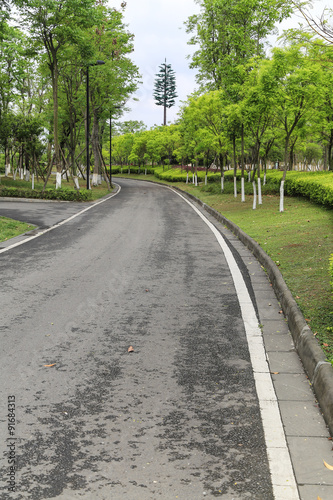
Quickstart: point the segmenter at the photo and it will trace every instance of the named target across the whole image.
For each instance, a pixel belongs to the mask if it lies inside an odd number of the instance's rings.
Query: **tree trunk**
[[[284,162],[284,168],[283,175],[280,187],[280,212],[284,212],[284,187],[288,165],[288,161],[289,141],[289,135],[287,135],[285,139],[285,143]]]
[[[234,197],[237,198],[237,172],[236,153],[236,137],[234,133],[233,138],[233,159],[234,177]]]

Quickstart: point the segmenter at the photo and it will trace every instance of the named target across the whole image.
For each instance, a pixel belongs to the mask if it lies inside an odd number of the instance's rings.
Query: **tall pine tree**
[[[154,92],[153,94],[156,104],[164,107],[164,120],[163,124],[166,125],[166,108],[169,108],[175,105],[175,98],[177,97],[176,90],[176,81],[174,71],[172,69],[170,64],[166,64],[166,58],[164,63],[160,66],[160,71],[156,74],[156,78],[154,88]]]

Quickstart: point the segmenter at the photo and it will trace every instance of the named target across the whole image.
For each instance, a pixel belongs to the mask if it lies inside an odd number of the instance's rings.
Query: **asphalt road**
[[[263,427],[243,319],[233,279],[224,254],[211,230],[184,200],[170,190],[151,184],[122,180],[120,193],[57,228],[0,255],[1,275],[0,431],[2,492],[0,498],[20,499],[73,498],[127,500],[181,499],[190,500],[209,498],[270,500],[274,498]],[[25,211],[24,205],[7,203],[0,214],[34,223],[45,228],[81,210],[83,205],[37,204]],[[11,469],[7,459],[9,449],[15,457],[15,468]],[[251,286],[246,270],[242,269],[251,296]],[[15,483],[15,492],[8,490],[11,478]],[[9,427],[9,415],[15,419],[15,427]]]

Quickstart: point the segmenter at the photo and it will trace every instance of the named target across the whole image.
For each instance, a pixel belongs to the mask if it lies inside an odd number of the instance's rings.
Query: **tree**
[[[53,92],[53,118],[54,162],[59,172],[60,168],[60,156],[59,141],[58,118],[58,94],[59,60],[61,54],[65,51],[69,44],[76,45],[87,57],[91,56],[91,51],[86,39],[83,35],[83,30],[95,24],[101,9],[96,8],[95,0],[67,0],[63,2],[57,2],[53,0],[15,0],[13,3],[19,8],[24,25],[28,30],[32,39],[35,43],[36,50],[41,50],[46,54],[47,62],[51,75],[52,88]]]
[[[154,96],[157,105],[163,106],[164,110],[164,116],[163,125],[166,126],[166,109],[171,107],[175,105],[175,98],[177,97],[176,90],[176,83],[174,71],[172,69],[170,64],[166,64],[166,59],[165,62],[160,66],[160,70],[156,77],[153,96]]]
[[[239,86],[242,82],[242,77],[239,73],[238,65],[243,65],[253,57],[265,57],[265,43],[267,35],[274,31],[275,24],[291,14],[292,9],[286,0],[196,0],[201,6],[201,13],[191,16],[186,23],[187,32],[193,35],[188,43],[199,47],[193,54],[190,67],[198,69],[197,80],[202,89],[216,89],[225,88],[231,100],[237,99]]]
[[[261,58],[265,57],[265,41],[268,34],[274,31],[275,23],[288,16],[292,10],[286,1],[280,0],[196,0],[201,6],[200,14],[191,16],[186,24],[188,33],[192,34],[189,44],[199,46],[193,55],[190,67],[198,69],[197,80],[203,90],[224,90],[231,106],[229,115],[230,133],[233,144],[233,153],[235,196],[237,196],[236,183],[236,140],[240,135],[242,147],[241,158],[242,177],[244,180],[244,161],[243,148],[245,131],[241,115],[233,112],[238,110],[238,104],[241,99],[240,93],[248,72],[252,70],[249,61],[254,57]]]
[[[95,68],[91,68],[90,96],[92,115],[92,147],[94,158],[94,178],[98,174],[103,160],[101,153],[103,127],[110,116],[110,112],[114,115],[115,109],[120,108],[133,92],[137,89],[139,76],[138,69],[128,56],[133,50],[133,35],[127,31],[123,21],[122,13],[114,9],[105,9],[102,23],[96,26],[90,37],[92,46],[95,50],[96,59],[104,59],[103,71],[99,71]]]
[[[284,171],[281,184],[281,196],[280,211],[284,210],[283,202],[284,188],[284,183],[289,165],[290,153],[290,147],[296,144],[292,140],[293,135],[297,141],[297,132],[307,125],[313,113],[313,106],[323,103],[323,90],[321,86],[321,75],[320,66],[309,58],[303,46],[293,45],[282,49],[276,47],[273,52],[273,58],[269,61],[263,61],[259,77],[259,81],[261,97],[261,102],[270,108],[281,128],[284,142]]]

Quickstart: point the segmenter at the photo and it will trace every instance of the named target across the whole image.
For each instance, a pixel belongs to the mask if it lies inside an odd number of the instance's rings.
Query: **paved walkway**
[[[259,319],[262,329],[266,353],[278,402],[286,439],[301,500],[329,500],[333,498],[333,471],[328,469],[324,462],[333,465],[332,442],[311,387],[296,351],[279,303],[273,290],[267,295],[267,277],[261,266],[248,249],[227,229],[199,207],[198,207],[226,238],[237,260],[242,262],[249,272],[252,286],[250,293],[254,295]],[[0,215],[34,223],[43,228],[49,227],[63,220],[84,208],[83,204],[55,204],[46,202],[34,203],[0,201]],[[24,235],[0,244],[0,248],[6,248],[14,242],[23,240],[28,236]]]

